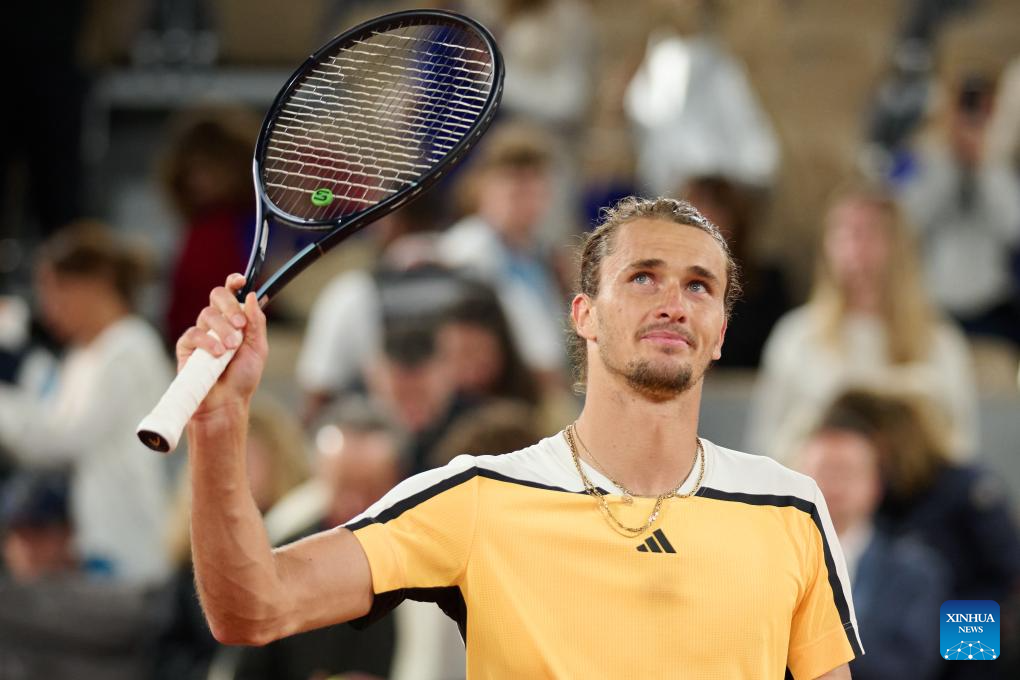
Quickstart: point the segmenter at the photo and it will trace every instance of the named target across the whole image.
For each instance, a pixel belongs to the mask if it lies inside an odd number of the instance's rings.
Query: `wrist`
[[[223,402],[211,408],[201,408],[192,418],[188,425],[189,438],[196,436],[213,436],[247,427],[249,411],[250,398],[239,399]]]

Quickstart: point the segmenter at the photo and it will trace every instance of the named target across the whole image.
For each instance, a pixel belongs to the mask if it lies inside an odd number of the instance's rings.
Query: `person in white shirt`
[[[848,190],[835,200],[827,217],[814,290],[807,304],[788,313],[778,322],[766,344],[752,408],[749,447],[784,459],[818,414],[839,393],[849,386],[898,386],[930,397],[950,424],[953,453],[959,457],[972,456],[977,446],[977,400],[968,347],[960,329],[934,311],[921,281],[913,238],[895,203],[884,192],[866,187]]]
[[[538,228],[552,201],[549,144],[541,130],[521,124],[508,124],[490,133],[473,167],[473,212],[451,226],[440,238],[437,246],[439,258],[446,265],[464,269],[492,287],[499,299],[525,363],[537,373],[544,384],[554,384],[561,379],[566,365],[565,335],[563,317],[567,299],[555,278],[549,260],[540,248]]]
[[[71,474],[71,510],[78,556],[86,567],[130,583],[156,583],[168,576],[168,559],[162,544],[167,492],[163,461],[146,450],[135,438],[134,426],[160,397],[172,377],[159,335],[147,322],[132,313],[131,300],[142,271],[138,260],[101,224],[85,222],[68,226],[45,244],[36,272],[39,298],[44,321],[70,348],[60,367],[57,386],[44,399],[16,387],[0,386],[0,444],[24,468],[68,467]]]

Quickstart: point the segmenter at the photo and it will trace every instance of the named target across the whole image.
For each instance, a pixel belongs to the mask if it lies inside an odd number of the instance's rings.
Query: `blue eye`
[[[699,280],[694,280],[696,281],[692,281],[688,284],[688,288],[697,292],[709,292],[708,286],[704,282]]]
[[[650,283],[652,279],[650,275],[644,272],[641,272],[634,275],[630,280],[634,282],[640,284]]]

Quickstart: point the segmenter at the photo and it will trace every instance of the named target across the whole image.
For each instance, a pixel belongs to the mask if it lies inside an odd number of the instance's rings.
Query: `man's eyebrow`
[[[626,267],[629,269],[652,269],[665,266],[666,262],[662,259],[658,258],[648,258],[632,262]]]
[[[711,270],[699,265],[693,265],[688,268],[688,270],[698,276],[714,281],[718,281],[719,277],[715,275]]]

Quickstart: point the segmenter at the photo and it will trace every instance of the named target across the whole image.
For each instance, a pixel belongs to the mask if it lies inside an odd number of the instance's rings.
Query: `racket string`
[[[393,111],[401,97],[399,88],[394,88],[384,95],[381,103],[379,107],[378,119],[392,119]],[[390,31],[385,38],[385,45],[380,44],[384,49],[391,50],[395,43],[396,31]],[[356,188],[349,185],[344,186],[343,197],[345,200],[351,197],[352,191]],[[359,84],[358,73],[353,73],[354,78],[351,85]],[[353,139],[361,141],[356,135]],[[378,151],[379,149],[373,147],[372,151]],[[360,198],[365,198],[363,194]]]
[[[468,69],[461,67],[456,67],[460,70],[463,70],[475,74],[482,73],[487,70],[491,71],[492,65],[492,61],[471,60],[459,57],[450,57],[448,61],[458,61],[467,64],[478,64],[484,68],[480,70]],[[406,48],[396,47],[393,52],[402,51],[417,55],[421,53],[411,48]],[[359,40],[354,40],[351,44],[362,45],[372,48],[376,45],[367,41]],[[382,55],[377,53],[377,56],[388,56]],[[398,38],[404,36],[397,36]]]
[[[295,104],[289,101],[286,107],[300,108],[310,113],[306,114],[289,110],[285,107],[285,111],[293,115],[286,119],[300,122],[304,118],[312,118],[333,120],[336,114],[343,114],[347,113],[359,115],[369,127],[392,130],[396,128],[383,126],[376,122],[369,121],[378,121],[377,112],[354,106],[342,104],[335,108],[316,107],[305,104]],[[429,119],[420,115],[410,120],[401,121],[406,126],[431,130],[435,119]],[[457,126],[463,129],[470,129],[470,125],[457,123]],[[460,137],[447,136],[449,140],[455,142],[459,141]],[[415,121],[428,121],[428,125]],[[404,139],[402,136],[397,139]]]
[[[319,115],[308,113],[300,119],[288,118],[287,120],[305,121],[311,119],[318,121],[325,121],[333,135],[343,135],[342,130],[358,135],[362,140],[373,144],[377,143],[384,147],[394,147],[404,150],[408,149],[407,140],[410,136],[423,143],[428,137],[424,134],[420,137],[416,137],[409,131],[405,136],[393,135],[387,135],[383,133],[365,130],[347,125],[339,125],[330,123],[335,117],[328,115]],[[434,143],[434,146],[439,148],[443,151],[448,151],[460,140],[456,138],[448,138],[449,144]],[[315,129],[308,132],[319,132],[326,134],[329,130]],[[386,128],[376,125],[374,127],[384,130],[393,130],[393,128]],[[299,126],[284,129],[303,129]],[[334,113],[341,114],[348,113],[341,110]],[[443,139],[434,136],[433,139]]]
[[[282,144],[288,144],[295,147],[292,151],[302,153],[300,149],[307,149],[310,155],[317,155],[328,158],[334,152],[353,155],[359,158],[358,162],[363,163],[367,157],[361,153],[364,149],[354,146],[346,145],[342,142],[332,142],[327,139],[316,139],[306,135],[296,135],[289,132],[280,131],[276,134],[282,137],[289,137],[306,143],[302,145],[297,142],[281,141]],[[380,150],[380,155],[393,156],[409,159],[404,161],[387,158],[387,164],[405,166],[419,170],[426,170],[432,166],[428,164],[408,162],[412,160],[419,160],[419,156],[396,151],[384,150]],[[336,133],[323,132],[322,134],[344,138],[344,136]],[[327,146],[311,146],[317,142],[322,142]],[[289,159],[285,162],[297,162]],[[421,174],[417,171],[416,176]]]
[[[370,63],[363,59],[357,59],[353,57],[387,57],[383,53],[363,51],[349,51],[331,58],[330,64],[335,66],[340,62],[356,64]],[[483,75],[483,72],[451,66],[450,71],[461,71],[475,77],[469,77],[465,75],[456,75],[450,74],[451,79],[463,81],[472,85],[477,84],[477,75]],[[421,72],[420,68],[410,68],[389,62],[388,66],[393,69],[411,74],[411,80],[422,80],[414,77]],[[416,60],[391,55],[387,58],[387,62],[401,61],[418,64]],[[422,55],[419,51],[411,54]]]
[[[446,40],[453,32],[450,26],[408,27],[401,28],[414,34],[404,36],[395,30],[374,33],[369,40],[352,41],[356,49],[344,49],[317,64],[284,103],[279,120],[270,134],[263,166],[265,186],[282,191],[275,203],[287,213],[308,219],[332,219],[382,200],[414,182],[451,152],[475,126],[492,87],[491,63],[468,58],[475,53],[490,57],[489,51]],[[313,208],[308,201],[312,193],[323,187],[333,189],[331,204]]]
[[[344,129],[346,126],[338,126],[335,121],[346,112],[351,119],[350,112],[342,108],[338,111],[333,108],[319,109],[328,114],[324,117],[316,116],[317,127],[312,130],[311,134],[330,134],[338,137],[342,146],[349,137],[357,149],[355,153],[360,161],[365,157],[357,143],[364,140],[359,135],[359,130],[347,127],[346,129],[351,135],[343,134],[336,129]],[[359,182],[353,182],[349,180],[357,171],[350,167],[348,162],[347,172],[339,175],[346,174],[346,180],[337,175],[340,168],[336,168],[330,176],[335,185],[343,185],[343,191],[338,197],[343,201],[341,205],[346,208],[352,203],[359,204],[372,203],[366,200],[364,191],[360,197],[352,195],[353,191],[363,188],[367,186]],[[377,156],[380,150],[385,154],[393,154],[408,150],[405,139],[398,138],[396,143],[387,146],[396,146],[397,150],[390,148],[379,149],[377,144],[373,150]],[[384,195],[395,193],[398,188],[378,186],[371,189],[366,189],[366,192],[371,190],[382,191]],[[352,90],[349,86],[356,83],[359,75],[356,71],[349,74],[351,78],[343,83],[348,86],[345,91]],[[398,99],[397,93],[390,89],[384,91],[379,88],[381,94],[394,100]],[[385,117],[379,113],[384,113],[392,107],[392,102],[381,111],[376,111],[376,119]],[[322,94],[318,92],[318,87],[311,85],[313,93],[321,95],[318,102],[325,105]],[[418,160],[420,154],[408,154],[403,155],[409,159]],[[319,72],[323,75],[330,75],[339,76],[339,73]],[[299,191],[295,196],[294,201],[301,201],[301,195]],[[382,168],[375,164],[376,169],[381,172]],[[393,42],[392,36],[388,36],[389,43]],[[356,174],[361,178],[361,172]],[[332,130],[325,130],[326,126]],[[345,80],[348,74],[344,74]],[[357,95],[357,91],[351,93]]]

